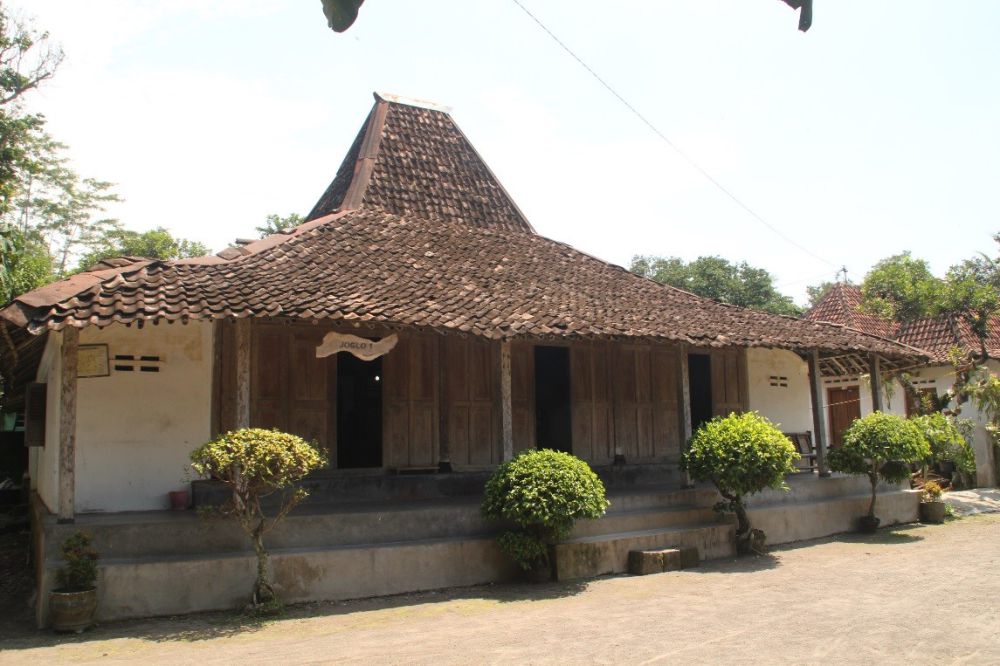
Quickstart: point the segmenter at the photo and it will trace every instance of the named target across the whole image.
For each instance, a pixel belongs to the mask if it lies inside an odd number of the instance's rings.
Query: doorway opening
[[[570,379],[569,349],[565,347],[535,346],[534,351],[536,426],[536,444],[538,448],[548,448],[570,453],[572,449]]]
[[[342,469],[349,468],[369,468],[382,466],[382,368],[381,357],[370,361],[363,361],[347,353],[339,353],[337,360],[337,394],[336,398],[337,430],[337,467]]]
[[[699,427],[713,418],[711,374],[711,356],[704,354],[689,354],[688,359],[688,371],[692,433],[697,431]]]

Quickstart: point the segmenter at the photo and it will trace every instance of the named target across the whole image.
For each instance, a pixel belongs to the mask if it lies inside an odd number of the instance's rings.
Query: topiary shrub
[[[327,464],[323,453],[300,437],[275,430],[249,428],[225,433],[191,453],[192,466],[199,474],[217,479],[227,485],[232,492],[231,500],[217,510],[235,518],[252,542],[258,559],[257,574],[252,594],[252,606],[277,605],[277,598],[269,581],[267,552],[263,540],[264,534],[276,524],[309,494],[294,484],[312,471]],[[281,492],[280,503],[271,517],[266,516],[262,508],[262,500],[277,492]]]
[[[482,512],[485,517],[495,520],[506,520],[514,523],[521,529],[507,532],[497,539],[501,550],[524,570],[528,571],[549,565],[549,546],[568,536],[578,518],[595,519],[601,517],[609,506],[603,483],[585,462],[567,453],[545,449],[525,451],[499,466],[486,484]]]
[[[922,462],[931,455],[930,446],[921,429],[912,421],[896,415],[879,412],[875,412],[856,420],[844,433],[842,446],[832,450],[827,459],[832,470],[846,473],[868,476],[871,486],[871,500],[863,528],[867,524],[872,529],[878,524],[875,515],[878,481],[882,479],[891,482],[899,482],[910,478],[909,464]]]
[[[762,531],[753,529],[743,502],[744,498],[767,488],[786,488],[784,481],[786,475],[795,471],[794,463],[801,457],[789,439],[766,418],[753,411],[714,418],[701,426],[692,438],[682,460],[682,465],[696,481],[712,482],[726,501],[716,507],[733,513],[737,516],[736,545],[740,552],[761,552],[765,537]]]
[[[92,545],[92,539],[87,533],[77,532],[64,540],[60,548],[63,565],[56,573],[57,592],[80,592],[94,589],[98,574],[97,562],[99,555]]]
[[[929,414],[909,418],[921,431],[930,446],[930,455],[922,462],[925,480],[928,466],[944,462],[950,462],[954,464],[955,469],[966,483],[975,478],[977,468],[973,450],[963,431],[970,431],[971,422],[967,419],[959,420],[952,416],[938,412]]]

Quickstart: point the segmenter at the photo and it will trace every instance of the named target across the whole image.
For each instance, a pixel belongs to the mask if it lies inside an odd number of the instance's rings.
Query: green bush
[[[694,480],[713,483],[726,501],[721,507],[736,514],[738,522],[737,531],[737,544],[742,551],[756,550],[763,545],[763,534],[753,529],[743,503],[745,497],[768,488],[785,488],[784,477],[795,470],[794,462],[800,457],[791,441],[766,418],[754,411],[715,418],[701,426],[692,438],[681,462]],[[759,545],[751,548],[751,540]]]
[[[958,421],[953,417],[938,412],[910,418],[915,423],[929,443],[930,453],[924,461],[924,465],[932,465],[949,460],[962,475],[974,476],[977,470],[974,452],[967,438],[963,433],[963,425],[968,431],[969,420]]]
[[[273,605],[276,600],[274,591],[269,581],[267,553],[262,536],[309,494],[294,484],[312,471],[326,465],[326,459],[323,453],[300,437],[275,430],[249,428],[226,433],[205,444],[191,453],[192,466],[198,473],[218,480],[227,485],[232,492],[230,501],[218,509],[223,513],[234,517],[252,541],[258,559],[257,576],[253,590],[252,601],[254,606]],[[262,499],[277,492],[281,493],[280,505],[269,519],[261,507]]]
[[[61,591],[74,592],[89,590],[94,588],[98,574],[97,563],[99,556],[96,550],[92,546],[92,537],[82,532],[77,532],[66,539],[61,545],[61,554],[64,564],[56,573],[57,586]]]
[[[544,449],[526,451],[499,466],[486,484],[482,512],[488,519],[513,521],[521,530],[503,535],[499,541],[500,548],[525,570],[548,563],[548,546],[568,536],[577,520],[582,518],[593,519],[601,517],[609,506],[603,483],[585,462],[567,453]]]
[[[931,455],[930,445],[919,427],[912,421],[896,415],[879,412],[875,412],[856,420],[844,433],[842,446],[830,451],[828,458],[831,469],[844,473],[868,476],[871,486],[871,500],[867,516],[874,520],[878,481],[898,482],[909,479],[910,471],[907,465],[924,461]]]

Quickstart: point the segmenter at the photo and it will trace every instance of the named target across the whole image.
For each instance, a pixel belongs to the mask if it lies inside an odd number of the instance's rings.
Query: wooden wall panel
[[[429,467],[437,464],[438,453],[437,438],[438,419],[437,408],[437,339],[429,334],[401,334],[396,347],[383,358],[383,438],[384,464],[389,467]]]
[[[610,409],[613,415],[614,453],[625,456],[627,463],[658,460],[676,460],[679,456],[680,446],[677,385],[679,368],[676,349],[672,347],[644,345],[614,345],[611,352],[612,394]]]
[[[612,424],[610,419],[611,407],[609,403],[608,370],[608,344],[602,343],[582,343],[574,345],[570,348],[572,418],[573,437],[572,446],[574,455],[595,464],[609,464],[614,458]]]
[[[680,405],[677,393],[679,368],[676,349],[668,347],[655,347],[651,354],[651,372],[652,386],[651,397],[653,420],[653,454],[656,459],[678,460],[680,455],[679,412]]]
[[[748,400],[746,393],[747,380],[746,376],[745,349],[725,349],[723,350],[712,350],[711,355],[713,414],[717,416],[723,416],[735,412],[742,412],[747,408]]]
[[[446,373],[447,425],[452,466],[458,469],[487,466],[499,461],[498,452],[498,432],[494,427],[495,411],[494,406],[495,398],[494,389],[496,373],[492,363],[491,346],[488,342],[472,338],[450,338],[445,338]]]

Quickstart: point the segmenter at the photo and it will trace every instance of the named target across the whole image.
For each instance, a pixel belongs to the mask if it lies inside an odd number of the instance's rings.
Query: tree
[[[952,359],[956,375],[956,383],[943,400],[943,405],[955,404],[948,410],[955,415],[961,412],[962,404],[986,388],[991,374],[985,363],[991,358],[987,342],[990,324],[1000,315],[1000,256],[993,258],[983,253],[951,267],[943,278],[935,277],[926,261],[913,258],[909,251],[878,262],[866,276],[862,285],[863,309],[902,323],[913,322],[927,317],[944,318],[958,338],[959,323],[965,323],[976,337],[976,349],[953,349]],[[1000,245],[1000,233],[992,237]]]
[[[15,227],[6,227],[4,242],[8,243],[8,249],[3,254],[5,264],[4,270],[0,272],[0,298],[4,304],[16,297],[52,281],[52,264],[45,241],[35,232],[25,233]]]
[[[209,253],[209,249],[202,243],[181,238],[174,238],[167,229],[160,227],[144,232],[137,232],[129,230],[116,229],[103,236],[98,247],[82,257],[78,266],[81,271],[93,266],[103,259],[118,256],[131,256],[155,259],[177,259],[203,256]]]
[[[874,531],[879,522],[875,515],[878,481],[883,480],[895,483],[910,479],[909,464],[922,462],[931,455],[930,446],[920,428],[913,422],[897,415],[880,412],[875,412],[858,419],[845,431],[842,446],[830,451],[828,459],[831,470],[852,474],[868,476],[871,487],[871,498],[867,514],[862,523],[862,530]]]
[[[255,228],[261,238],[290,229],[301,224],[304,220],[300,215],[293,213],[285,217],[282,217],[276,214],[271,214],[266,217],[265,224]]]
[[[679,257],[637,256],[633,257],[630,269],[634,273],[720,302],[774,313],[795,316],[801,315],[802,311],[789,297],[779,293],[775,287],[773,277],[768,271],[751,266],[747,262],[733,263],[719,256],[703,256],[687,264]]]
[[[576,521],[583,518],[597,519],[604,514],[608,506],[603,483],[585,462],[567,453],[546,449],[525,451],[500,466],[486,483],[482,512],[487,518],[512,522],[520,529],[504,533],[498,540],[501,550],[525,570],[542,569],[549,563],[548,550],[552,544],[569,536]]]
[[[0,215],[4,214],[14,193],[19,170],[24,158],[23,143],[25,137],[38,130],[45,121],[39,114],[26,114],[20,104],[23,95],[37,88],[40,84],[53,76],[63,59],[62,50],[48,42],[48,33],[40,33],[23,23],[12,18],[0,2]]]
[[[745,497],[769,488],[785,488],[785,475],[795,471],[794,462],[801,457],[789,439],[766,418],[754,411],[714,418],[701,426],[692,438],[682,461],[683,466],[695,480],[714,484],[725,501],[716,508],[734,513],[738,523],[736,533],[737,545],[739,552],[761,552],[766,536],[759,530],[754,530],[743,502]]]
[[[253,429],[242,429],[221,435],[191,453],[192,466],[199,474],[219,480],[231,490],[231,500],[218,509],[223,513],[234,517],[251,540],[257,557],[257,572],[252,594],[252,606],[258,607],[279,602],[269,579],[269,557],[264,544],[264,534],[277,524],[300,502],[309,495],[306,490],[294,484],[304,477],[327,463],[323,453],[300,437],[275,430]],[[277,509],[270,518],[265,514],[262,504],[263,500],[275,493],[280,493]]]

